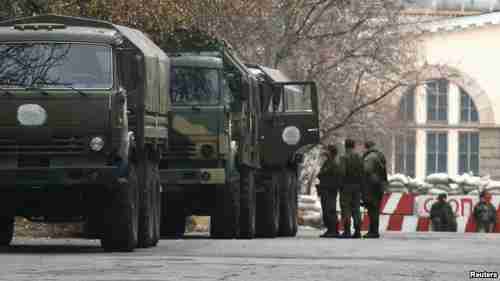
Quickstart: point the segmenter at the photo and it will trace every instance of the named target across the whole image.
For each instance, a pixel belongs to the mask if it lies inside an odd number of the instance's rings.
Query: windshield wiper
[[[2,94],[7,96],[12,97],[13,95],[13,93],[9,91],[10,90],[4,88],[0,88],[0,91],[2,91]]]
[[[7,96],[11,97],[14,95],[11,91],[11,89],[4,87],[6,86],[11,87],[15,87],[12,89],[24,89],[25,87],[26,86],[19,83],[14,83],[8,80],[1,80],[0,83],[0,91],[2,91],[2,94]]]
[[[82,96],[88,96],[88,94],[72,86],[74,84],[70,83],[54,82],[42,82],[44,83],[39,83],[41,84],[49,86],[63,86],[66,88],[70,89],[74,91]]]
[[[50,95],[49,94],[49,93],[42,89],[38,87],[32,86],[27,87],[23,88],[28,91],[37,91],[37,92],[46,96]]]
[[[0,81],[0,86],[5,86],[14,87],[13,89],[23,90],[28,91],[36,91],[48,97],[49,93],[42,89],[38,87],[36,87],[32,85],[28,86],[25,84],[18,83],[14,83],[9,81],[2,81],[1,83]],[[2,90],[4,94],[9,96],[13,96],[12,92],[5,88],[0,88],[0,90]]]

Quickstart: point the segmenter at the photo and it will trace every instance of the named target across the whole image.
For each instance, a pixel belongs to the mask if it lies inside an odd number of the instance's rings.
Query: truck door
[[[283,166],[293,157],[295,152],[300,148],[305,145],[319,142],[319,129],[317,95],[316,86],[314,82],[284,82],[273,84],[271,97],[268,103],[268,108],[263,113],[263,119],[261,125],[261,137],[260,137],[263,161],[264,165],[269,166]]]

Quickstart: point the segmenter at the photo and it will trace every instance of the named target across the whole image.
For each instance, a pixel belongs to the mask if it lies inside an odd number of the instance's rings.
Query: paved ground
[[[192,235],[182,240],[162,240],[157,248],[141,249],[133,253],[104,253],[99,247],[98,241],[76,240],[15,240],[12,247],[0,250],[0,280],[18,281],[22,280],[39,281],[57,280],[66,281],[91,281],[186,280],[204,281],[209,280],[232,281],[301,280],[305,281],[326,280],[419,280],[423,281],[438,280],[469,280],[469,270],[488,271],[500,271],[500,235],[496,234],[386,233],[381,240],[357,240],[317,239],[319,232],[302,229],[297,238],[241,240],[212,240],[202,235]]]

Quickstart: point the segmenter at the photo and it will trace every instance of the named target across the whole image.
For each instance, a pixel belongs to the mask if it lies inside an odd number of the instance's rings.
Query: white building
[[[399,172],[420,178],[435,172],[444,172],[453,175],[471,171],[479,175],[489,175],[495,179],[500,179],[500,12],[435,20],[420,26],[425,31],[418,49],[422,62],[437,68],[424,74],[424,84],[408,91],[404,96],[396,101],[400,107],[400,115],[407,123],[408,133],[403,136],[395,136],[393,146],[393,172]]]

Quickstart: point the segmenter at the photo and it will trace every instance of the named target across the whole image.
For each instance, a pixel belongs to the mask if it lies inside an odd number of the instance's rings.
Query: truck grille
[[[181,159],[190,158],[196,156],[197,151],[196,146],[196,145],[190,142],[170,141],[168,150],[163,156],[168,159]]]
[[[28,142],[18,142],[14,139],[0,139],[0,154],[6,155],[7,154],[12,155],[16,155],[20,154],[25,155],[38,155],[42,154],[47,155],[65,155],[80,154],[86,152],[86,147],[84,139],[75,137],[68,138],[53,138],[48,142],[44,143]]]

